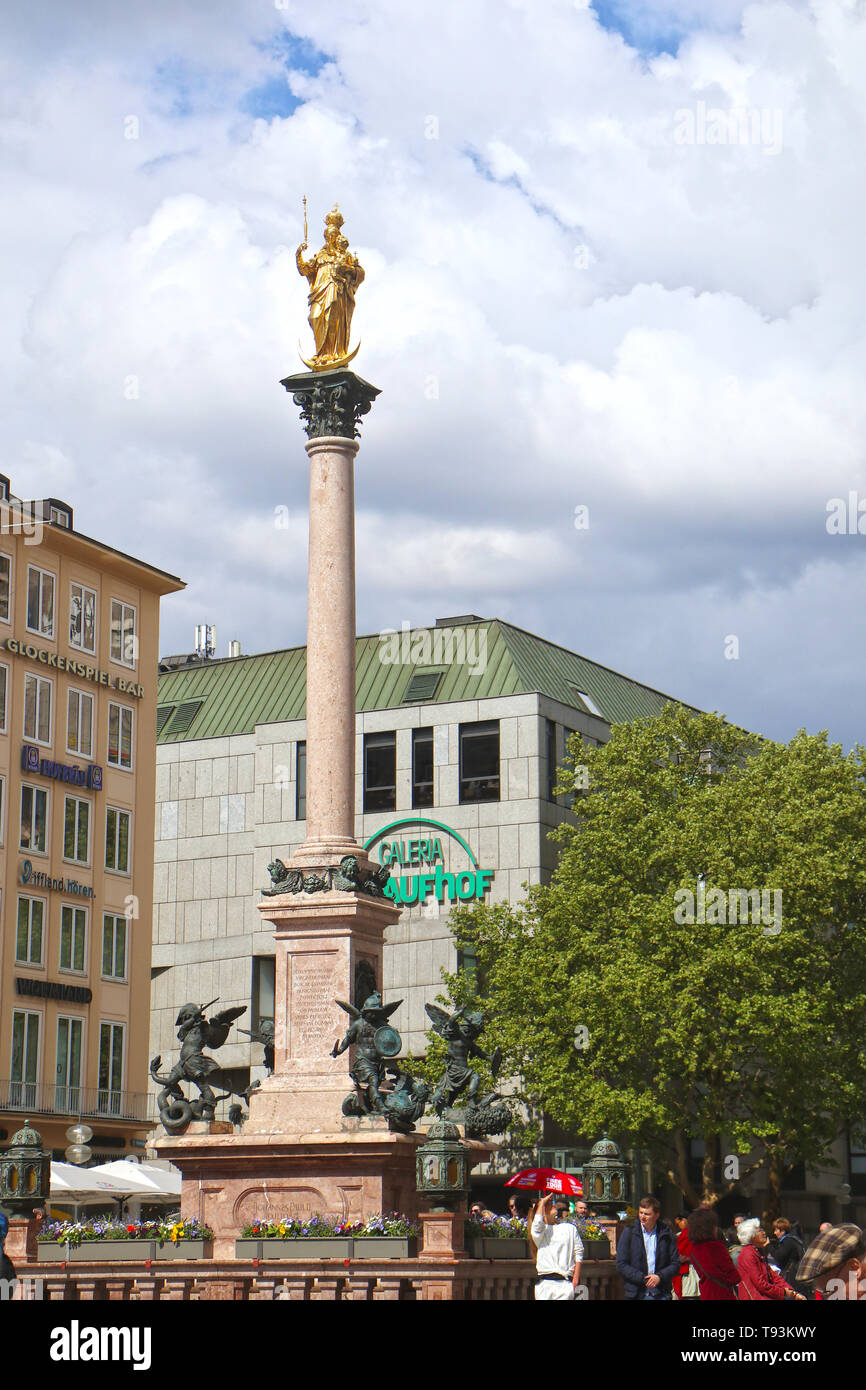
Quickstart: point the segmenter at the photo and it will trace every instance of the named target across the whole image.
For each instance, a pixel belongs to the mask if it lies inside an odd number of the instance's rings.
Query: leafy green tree
[[[715,1200],[761,1166],[770,1174],[769,1219],[778,1209],[779,1183],[794,1163],[820,1161],[842,1127],[860,1123],[866,1079],[866,767],[862,748],[848,755],[822,735],[798,734],[787,746],[758,739],[713,716],[670,706],[654,719],[614,727],[607,745],[586,748],[575,735],[557,789],[562,795],[587,782],[574,801],[574,817],[554,832],[562,853],[550,885],[532,886],[523,904],[480,905],[454,912],[455,936],[478,955],[482,987],[478,1004],[489,1011],[488,1044],[503,1046],[507,1071],[522,1078],[523,1093],[563,1126],[585,1135],[608,1131],[649,1149],[690,1203]],[[686,1170],[692,1138],[705,1140],[702,1182],[695,1188]]]

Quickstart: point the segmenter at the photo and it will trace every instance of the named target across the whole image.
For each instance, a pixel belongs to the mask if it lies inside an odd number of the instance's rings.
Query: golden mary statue
[[[340,233],[344,220],[336,205],[325,217],[324,245],[310,260],[305,261],[302,253],[307,249],[306,204],[305,198],[304,241],[296,250],[296,262],[299,273],[309,281],[309,322],[315,338],[316,354],[309,360],[300,355],[306,366],[316,372],[345,367],[355,357],[360,344],[350,353],[349,342],[356,288],[364,281],[364,270],[348,249],[349,241]]]

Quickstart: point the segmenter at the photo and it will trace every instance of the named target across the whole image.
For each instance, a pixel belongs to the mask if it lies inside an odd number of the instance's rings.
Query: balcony
[[[140,1124],[155,1124],[158,1119],[155,1095],[145,1092],[120,1091],[5,1080],[0,1080],[0,1112],[20,1112],[28,1117],[53,1116],[136,1122]]]

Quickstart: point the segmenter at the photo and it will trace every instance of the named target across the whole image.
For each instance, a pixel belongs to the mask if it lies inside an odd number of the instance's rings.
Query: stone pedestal
[[[391,1134],[384,1123],[363,1128],[356,1120],[357,1128],[344,1131],[335,1126],[331,1133],[309,1132],[254,1134],[247,1130],[238,1135],[185,1135],[160,1138],[156,1145],[160,1155],[181,1169],[183,1176],[181,1211],[185,1218],[198,1218],[215,1230],[214,1258],[234,1258],[234,1242],[244,1225],[256,1219],[323,1214],[345,1221],[363,1221],[379,1213],[396,1210],[414,1217],[419,1200],[415,1189],[415,1151],[424,1136]]]
[[[35,1263],[37,1259],[37,1235],[44,1221],[43,1213],[37,1213],[29,1217],[13,1216],[9,1218],[9,1228],[5,1242],[5,1251],[14,1265],[21,1263]]]
[[[334,1000],[352,1003],[381,984],[384,929],[399,919],[399,910],[390,901],[357,893],[332,891],[315,894],[284,894],[259,903],[262,919],[273,923],[276,948],[275,1035],[275,1071],[251,1097],[246,1133],[333,1131],[340,1129],[342,1099],[353,1089],[347,1066],[351,1052],[335,1059],[330,1055],[334,1044],[342,1038],[351,1020]]]
[[[437,1260],[455,1258],[465,1258],[464,1227],[467,1213],[461,1212],[424,1212],[420,1216],[423,1232],[423,1241],[419,1255],[421,1259]]]

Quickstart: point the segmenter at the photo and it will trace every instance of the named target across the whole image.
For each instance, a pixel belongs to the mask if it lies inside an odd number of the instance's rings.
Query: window
[[[597,705],[589,694],[581,690],[576,686],[572,685],[572,689],[577,693],[579,697],[590,713],[600,718],[604,717]]]
[[[109,979],[126,980],[127,930],[127,917],[111,914],[103,914],[102,977]]]
[[[556,723],[549,719],[545,719],[546,778],[546,799],[551,802],[556,800],[555,790],[557,775],[556,740]]]
[[[44,900],[21,895],[18,899],[17,910],[16,963],[41,966],[43,961],[43,934],[45,906]]]
[[[101,1022],[100,1033],[97,1110],[102,1114],[122,1114],[122,1092],[124,1049],[124,1025],[117,1023],[109,1023]]]
[[[275,956],[270,955],[252,957],[251,1026],[255,1032],[263,1022],[274,1023],[275,978]]]
[[[392,732],[364,735],[364,812],[393,811],[396,807],[396,734]]]
[[[21,805],[20,848],[31,852],[46,853],[46,833],[48,794],[45,790],[22,783],[21,792]]]
[[[0,620],[7,622],[11,621],[11,568],[12,564],[11,557],[5,554],[0,554]]]
[[[413,729],[412,734],[412,808],[425,808],[434,806],[434,784],[433,727]]]
[[[86,864],[90,863],[89,840],[90,816],[90,802],[78,798],[67,796],[65,800],[64,827],[64,858],[79,864]]]
[[[55,1111],[73,1113],[80,1109],[80,1094],[83,1028],[82,1018],[59,1016],[58,1021],[55,1096]]]
[[[24,738],[42,744],[49,745],[51,741],[51,705],[52,683],[49,679],[27,673],[25,677],[24,702]]]
[[[7,696],[9,685],[9,668],[4,664],[0,664],[0,733],[5,734],[7,731]]]
[[[67,529],[71,529],[72,518],[71,513],[68,509],[54,505],[49,505],[49,522],[53,524],[61,526]]]
[[[105,868],[123,873],[129,873],[129,850],[131,813],[114,807],[108,806],[106,810],[106,837]]]
[[[49,639],[54,639],[54,599],[55,577],[50,573],[29,565],[28,572],[27,616],[27,629]]]
[[[12,1015],[12,1039],[10,1105],[17,1107],[35,1107],[37,1092],[41,1014],[15,1010]]]
[[[296,746],[296,820],[306,820],[306,741],[299,741]]]
[[[134,666],[137,659],[137,640],[135,628],[136,611],[134,607],[113,598],[111,604],[111,631],[110,652],[111,660],[129,666]]]
[[[96,592],[80,583],[72,583],[70,590],[70,645],[85,652],[96,653]]]
[[[86,968],[85,961],[86,927],[87,914],[86,909],[63,904],[61,913],[60,969],[84,972]]]
[[[93,695],[71,688],[68,692],[67,719],[67,751],[89,759],[93,756],[92,739],[93,715]]]
[[[132,769],[133,713],[132,709],[109,702],[108,746],[107,763],[113,766],[128,770]]]
[[[500,800],[500,734],[498,721],[486,721],[459,726],[459,749],[460,802],[495,801]]]

